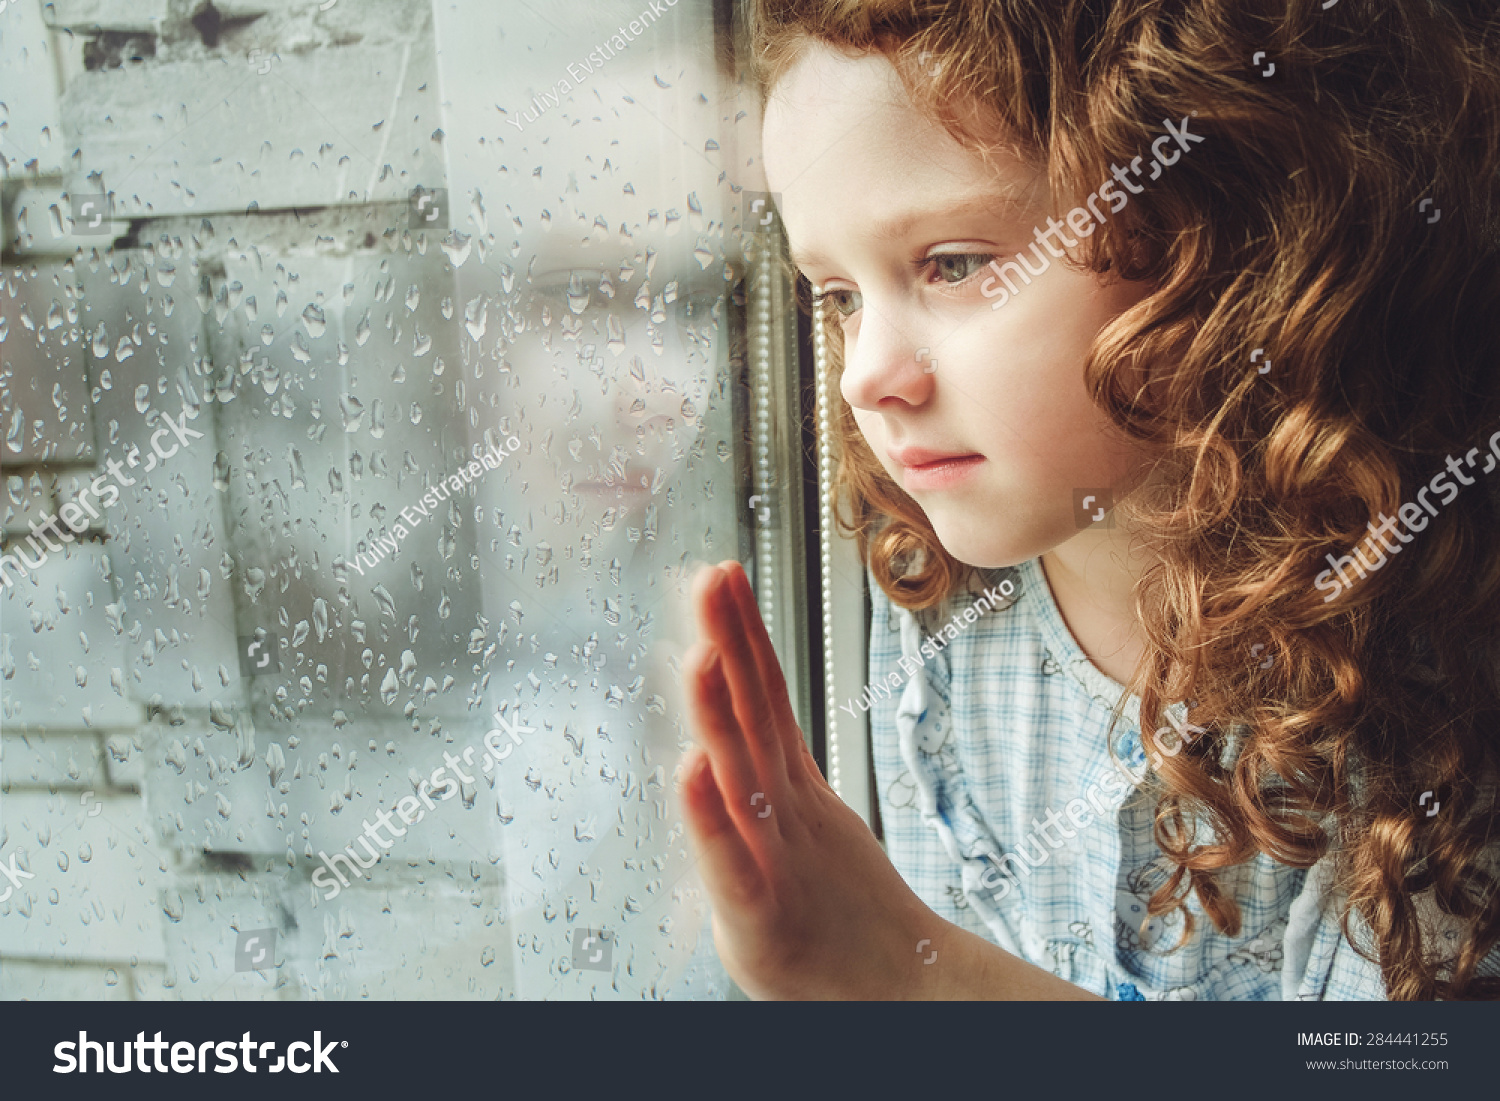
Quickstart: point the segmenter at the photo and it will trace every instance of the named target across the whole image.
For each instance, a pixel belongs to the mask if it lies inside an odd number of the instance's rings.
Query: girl
[[[745,575],[734,563],[706,570],[694,590],[703,637],[685,664],[698,743],[681,772],[689,829],[712,898],[718,953],[753,997],[1461,999],[1500,995],[1496,817],[1500,695],[1500,22],[1488,0],[1396,0],[1380,5],[1248,0],[759,0],[752,15],[754,56],[765,95],[765,174],[838,362],[840,482],[874,582],[870,680],[902,686],[870,706],[886,851],[822,779],[797,728]],[[974,604],[1008,578],[1013,600]]]

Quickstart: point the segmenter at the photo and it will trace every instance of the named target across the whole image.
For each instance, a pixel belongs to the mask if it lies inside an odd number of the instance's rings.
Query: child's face
[[[845,365],[841,389],[867,442],[889,473],[921,506],[946,550],[961,561],[984,568],[1017,564],[1078,536],[1093,541],[1103,530],[1081,531],[1073,491],[1126,490],[1141,459],[1089,399],[1082,379],[1084,359],[1100,327],[1148,293],[1138,283],[1101,286],[1097,277],[1071,270],[1039,245],[1048,266],[1027,285],[1011,276],[1018,289],[999,310],[990,309],[1001,293],[988,260],[1003,264],[1035,243],[1034,230],[1047,231],[1049,192],[1045,176],[999,150],[989,165],[913,109],[889,63],[880,56],[854,59],[815,44],[776,87],[767,108],[763,138],[768,187],[780,195],[781,211],[798,267],[843,313]],[[1032,272],[1042,267],[1028,250]]]

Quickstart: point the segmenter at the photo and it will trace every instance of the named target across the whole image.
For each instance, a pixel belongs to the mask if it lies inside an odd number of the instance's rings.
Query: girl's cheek
[[[887,461],[884,453],[883,442],[878,434],[879,416],[870,412],[854,410],[854,418],[861,434],[876,456],[884,465]]]
[[[843,332],[844,354],[846,362],[853,352],[859,329],[860,320],[864,314],[862,310],[847,316],[835,314],[836,323]]]

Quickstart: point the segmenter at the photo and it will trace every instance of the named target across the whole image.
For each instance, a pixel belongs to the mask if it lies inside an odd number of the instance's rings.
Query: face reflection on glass
[[[654,251],[640,263],[633,256],[607,268],[562,268],[540,272],[510,307],[505,354],[509,367],[517,372],[533,426],[545,426],[542,453],[521,458],[532,487],[558,493],[566,504],[598,519],[609,507],[639,523],[639,513],[680,470],[699,431],[698,419],[708,396],[707,370],[723,307],[723,279],[668,267]]]
[[[471,264],[457,273],[465,303],[481,295],[488,307],[488,337],[478,344],[488,378],[499,377],[497,413],[501,438],[514,434],[522,442],[492,503],[504,511],[509,538],[483,544],[506,555],[512,547],[580,548],[573,561],[592,572],[616,559],[626,565],[671,523],[673,503],[704,496],[702,484],[681,484],[689,457],[701,447],[730,285],[725,278],[722,223],[705,217],[731,197],[717,165],[693,150],[718,133],[717,76],[710,63],[680,66],[671,92],[656,93],[649,70],[622,55],[606,81],[608,111],[593,104],[549,114],[518,136],[502,126],[503,164],[486,170],[472,185],[482,198],[487,232],[484,269]],[[558,551],[550,565],[567,574],[569,552]],[[685,144],[672,131],[698,135]]]
[[[486,325],[469,324],[464,346],[466,376],[481,379],[487,420],[469,426],[522,444],[477,490],[483,517],[478,552],[484,618],[513,632],[483,679],[484,708],[519,707],[537,729],[496,772],[492,834],[501,845],[522,996],[549,997],[557,980],[536,962],[569,954],[561,911],[600,915],[618,906],[621,891],[659,908],[621,933],[675,968],[697,942],[691,903],[642,888],[648,878],[682,871],[638,858],[675,836],[665,805],[676,736],[674,723],[649,701],[665,690],[656,652],[668,588],[652,578],[700,546],[709,523],[708,480],[722,481],[717,506],[733,493],[729,445],[706,435],[704,418],[727,398],[716,391],[729,327],[723,213],[734,197],[717,164],[698,151],[723,137],[718,75],[707,50],[699,61],[671,45],[693,40],[685,9],[641,40],[518,134],[490,104],[516,109],[553,68],[559,76],[592,31],[540,44],[530,73],[497,73],[481,98],[454,101],[467,126],[448,128],[452,195],[469,195],[476,217],[454,222],[484,245],[455,274],[457,302],[486,304]],[[479,50],[467,26],[454,48]],[[662,939],[662,923],[676,923],[672,939]]]

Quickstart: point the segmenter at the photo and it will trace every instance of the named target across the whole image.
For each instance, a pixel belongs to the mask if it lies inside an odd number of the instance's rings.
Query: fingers
[[[743,568],[738,562],[731,560],[720,565],[727,576],[727,586],[734,597],[743,626],[743,633],[753,654],[763,682],[770,711],[778,721],[785,753],[796,754],[795,742],[804,744],[790,701],[786,681],[772,643],[765,629],[753,589]]]
[[[689,652],[684,661],[689,707],[698,741],[717,764],[717,774],[728,798],[737,806],[745,806],[753,792],[759,790],[756,767],[733,709],[729,687],[723,675],[721,656],[712,644],[699,641]]]
[[[728,686],[735,716],[767,791],[780,790],[787,774],[779,727],[783,725],[771,708],[769,687],[752,643],[752,634],[757,631],[764,637],[764,629],[756,612],[753,623],[746,621],[733,588],[732,579],[724,570],[712,567],[704,570],[695,585],[701,632],[722,656],[721,669]],[[773,666],[773,680],[780,681],[780,666]]]
[[[691,842],[699,858],[698,865],[706,886],[715,901],[737,909],[753,904],[764,894],[764,880],[754,858],[727,809],[708,754],[692,748],[684,758],[682,790],[686,812],[685,820]]]
[[[739,563],[732,560],[721,563],[721,567],[728,576],[728,585],[735,598],[744,630],[761,672],[771,713],[777,717],[782,749],[788,775],[795,775],[799,769],[817,784],[832,790],[818,768],[796,719],[790,700],[786,681],[772,643],[761,619],[758,605],[747,575]]]

